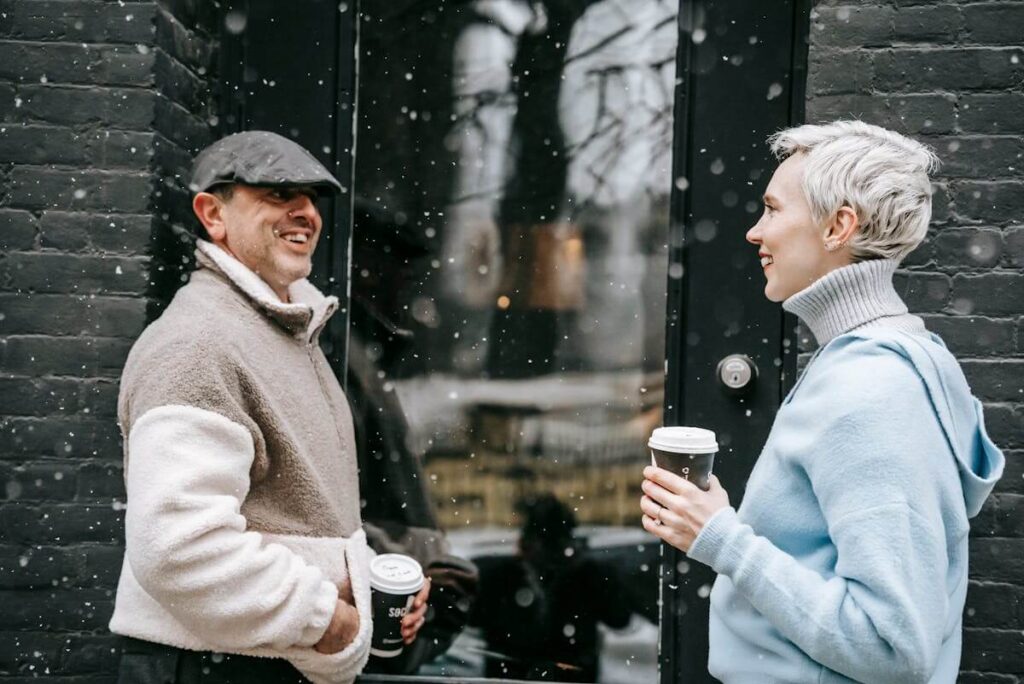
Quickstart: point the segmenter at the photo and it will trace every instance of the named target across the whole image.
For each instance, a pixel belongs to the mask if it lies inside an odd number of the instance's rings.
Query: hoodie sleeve
[[[251,432],[218,413],[192,406],[170,405],[150,409],[133,424],[127,446],[130,464],[127,470],[126,553],[130,569],[141,586],[176,619],[213,648],[232,650],[268,647],[276,649],[314,645],[325,632],[335,608],[338,590],[319,570],[282,545],[264,543],[260,533],[248,531],[240,509],[249,489],[249,474],[255,454]]]
[[[901,357],[891,354],[869,364],[859,364],[853,380],[844,383],[834,375],[817,409],[821,414],[820,432],[806,436],[816,445],[801,464],[826,522],[836,559],[833,574],[824,575],[804,565],[742,522],[731,508],[722,510],[708,522],[688,553],[726,577],[779,632],[817,662],[854,680],[876,682],[928,682],[936,666],[949,614],[946,580],[949,563],[946,539],[968,534],[960,491],[950,450],[919,377]]]

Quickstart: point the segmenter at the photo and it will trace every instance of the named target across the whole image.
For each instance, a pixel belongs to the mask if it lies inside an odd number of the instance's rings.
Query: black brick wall
[[[966,612],[961,683],[1014,684],[1024,681],[1024,270],[1024,1],[990,2],[908,0],[861,3],[818,2],[813,11],[810,37],[807,118],[811,123],[853,116],[907,133],[933,146],[944,164],[936,179],[935,217],[927,242],[908,259],[897,280],[912,310],[923,315],[929,328],[942,335],[962,364],[974,392],[985,402],[988,430],[1006,452],[1008,469],[990,502],[972,527],[971,580]]]
[[[111,683],[117,660],[114,638],[106,631],[122,557],[123,491],[120,444],[115,415],[118,376],[131,343],[174,289],[190,252],[179,238],[184,221],[173,202],[185,191],[181,172],[196,149],[210,141],[216,124],[209,85],[214,82],[214,3],[203,0],[114,1],[100,0],[0,0],[0,682]]]

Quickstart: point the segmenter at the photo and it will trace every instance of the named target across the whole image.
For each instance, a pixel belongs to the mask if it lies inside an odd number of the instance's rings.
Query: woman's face
[[[815,225],[801,186],[806,159],[803,154],[796,154],[783,161],[776,170],[764,194],[764,212],[759,220],[746,234],[747,241],[758,246],[762,267],[766,276],[765,297],[774,302],[781,302],[806,288],[834,267],[832,259],[824,246],[824,228]]]

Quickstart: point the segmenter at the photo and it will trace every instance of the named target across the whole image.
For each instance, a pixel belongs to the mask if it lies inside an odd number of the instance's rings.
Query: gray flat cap
[[[342,186],[314,156],[295,142],[275,133],[266,131],[246,131],[227,136],[217,141],[199,153],[194,161],[190,185],[192,192],[205,191],[216,185],[228,183],[241,183],[260,186],[313,186],[329,192],[341,192]]]

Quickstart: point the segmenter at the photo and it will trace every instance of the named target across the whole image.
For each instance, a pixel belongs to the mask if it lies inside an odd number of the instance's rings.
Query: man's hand
[[[333,615],[327,630],[319,641],[313,646],[317,652],[327,655],[340,652],[353,641],[359,630],[360,622],[358,613],[353,604],[339,598]],[[343,595],[343,591],[339,591],[339,595]],[[351,596],[350,589],[347,596]]]
[[[429,578],[426,578],[423,587],[418,593],[414,599],[412,609],[402,618],[401,625],[401,633],[405,645],[411,644],[415,639],[419,631],[425,622],[425,615],[428,607],[427,602],[430,590],[431,583]]]
[[[644,514],[642,521],[644,529],[684,552],[688,551],[708,520],[721,509],[730,506],[728,495],[714,475],[710,475],[710,489],[706,492],[687,480],[666,470],[653,466],[647,466],[644,470],[645,479],[642,485],[644,495],[641,500],[641,508]]]

